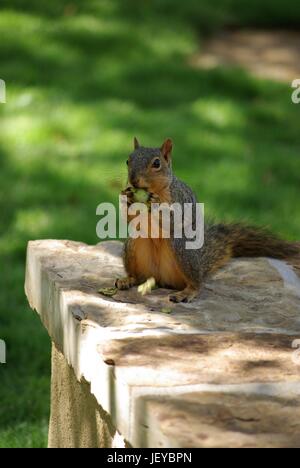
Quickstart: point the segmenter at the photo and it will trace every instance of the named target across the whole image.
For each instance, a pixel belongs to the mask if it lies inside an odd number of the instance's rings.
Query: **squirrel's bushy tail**
[[[285,259],[300,254],[300,244],[295,242],[289,242],[279,238],[265,230],[249,226],[244,226],[240,224],[231,224],[227,225],[222,225],[226,239],[230,246],[233,258],[242,256],[255,257],[264,256],[279,259]]]

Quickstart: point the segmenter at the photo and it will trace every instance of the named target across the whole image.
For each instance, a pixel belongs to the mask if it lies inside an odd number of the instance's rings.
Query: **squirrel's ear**
[[[171,160],[171,155],[173,144],[171,139],[169,137],[168,140],[167,138],[163,144],[160,149],[163,156],[169,164]]]
[[[136,137],[134,137],[134,149],[138,149],[140,146],[140,145]]]

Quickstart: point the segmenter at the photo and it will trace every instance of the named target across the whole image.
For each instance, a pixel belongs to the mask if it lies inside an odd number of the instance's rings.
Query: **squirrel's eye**
[[[154,159],[154,160],[152,164],[152,167],[157,169],[160,168],[161,162],[160,164],[160,160],[161,159],[158,158]]]
[[[129,164],[129,160],[127,160],[126,162],[127,166]]]

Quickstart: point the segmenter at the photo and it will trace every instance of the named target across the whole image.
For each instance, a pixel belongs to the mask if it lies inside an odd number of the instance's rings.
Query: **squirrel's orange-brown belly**
[[[131,250],[131,259],[128,273],[135,277],[140,281],[144,281],[150,277],[154,277],[158,286],[169,287],[176,289],[182,289],[186,287],[187,283],[186,279],[178,266],[168,239],[138,238],[130,241],[133,243]]]

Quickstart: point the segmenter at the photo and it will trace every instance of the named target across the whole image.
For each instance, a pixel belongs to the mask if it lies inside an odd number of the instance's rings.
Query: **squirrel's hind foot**
[[[181,302],[186,303],[190,302],[197,296],[198,292],[198,290],[193,287],[189,286],[183,290],[169,295],[169,300],[172,302],[179,303]]]

